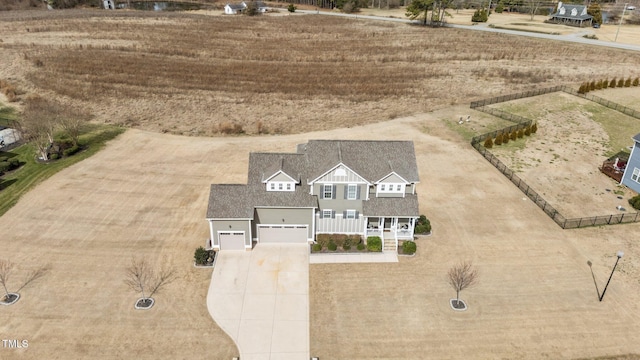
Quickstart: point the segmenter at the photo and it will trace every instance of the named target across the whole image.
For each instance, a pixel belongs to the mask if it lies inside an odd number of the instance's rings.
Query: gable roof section
[[[557,12],[551,15],[552,17],[559,18],[571,19],[582,20],[587,20],[592,18],[592,16],[587,14],[587,10],[585,5],[569,4],[564,4],[561,2],[559,2]]]
[[[348,180],[350,172],[354,178],[359,179],[354,182],[362,182],[370,184],[370,182],[351,169],[347,166],[340,162],[332,168],[325,172],[321,174],[315,179],[309,181],[310,184],[321,180],[322,178],[327,177],[333,172],[339,169],[345,168],[344,169],[347,174],[345,176]],[[351,182],[353,181],[348,181]]]
[[[250,153],[249,160],[248,179],[249,185],[261,184],[281,171],[296,181],[299,181],[302,176],[305,172],[306,164],[306,160],[302,154],[292,153]]]
[[[375,182],[376,184],[379,183],[383,182],[390,177],[394,176],[394,175],[406,183],[410,183],[407,181],[401,176],[394,172],[392,172]]]
[[[636,134],[634,137],[633,135],[633,140],[638,143],[640,143],[640,133]]]
[[[341,163],[348,167],[371,183],[393,172],[410,182],[418,182],[419,178],[413,143],[409,141],[381,141],[359,140],[311,140],[304,146],[298,146],[298,151],[306,155],[309,168],[308,179],[317,179],[328,170]]]
[[[211,187],[206,219],[210,219],[214,218],[223,219],[237,218],[248,219],[253,219],[253,207],[247,185],[237,184],[213,184]]]

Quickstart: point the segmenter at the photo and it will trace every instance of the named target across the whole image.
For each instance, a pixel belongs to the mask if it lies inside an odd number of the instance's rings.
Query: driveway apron
[[[309,246],[304,244],[259,244],[251,251],[222,251],[218,253],[207,298],[208,309],[215,322],[237,343],[241,360],[296,360],[309,359]]]

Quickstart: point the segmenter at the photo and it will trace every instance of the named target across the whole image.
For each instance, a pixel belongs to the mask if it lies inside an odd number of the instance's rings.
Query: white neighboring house
[[[21,138],[20,134],[17,130],[10,128],[4,128],[0,125],[0,148],[11,145],[12,144],[19,141]]]
[[[237,14],[241,13],[246,10],[247,6],[247,4],[243,1],[242,3],[234,4],[226,4],[224,8],[225,14]],[[267,5],[260,1],[256,1],[256,5],[259,13],[264,13],[267,11]]]

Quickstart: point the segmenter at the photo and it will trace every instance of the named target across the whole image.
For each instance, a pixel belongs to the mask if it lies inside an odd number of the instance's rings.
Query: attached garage
[[[298,243],[303,244],[307,243],[307,238],[308,230],[307,225],[259,225],[258,230],[258,239],[259,243]]]
[[[220,250],[245,250],[245,232],[219,232]]]

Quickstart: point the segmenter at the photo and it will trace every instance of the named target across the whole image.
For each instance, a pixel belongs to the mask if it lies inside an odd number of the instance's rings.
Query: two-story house
[[[413,143],[409,141],[312,140],[305,144],[298,145],[296,153],[250,153],[247,184],[212,184],[207,213],[210,231],[210,248],[222,250],[250,250],[253,243],[312,243],[318,233],[358,234],[363,237],[376,236],[383,238],[384,249],[396,249],[398,240],[413,240],[414,227],[419,214],[416,186],[419,180]]]

